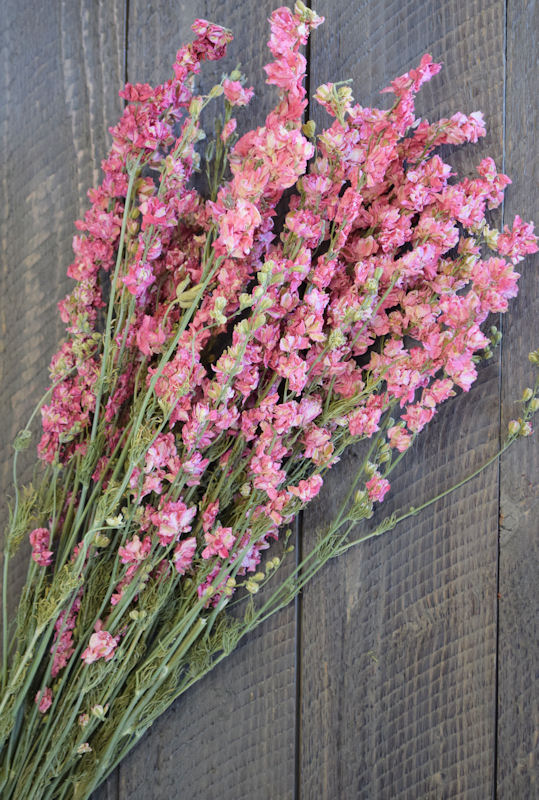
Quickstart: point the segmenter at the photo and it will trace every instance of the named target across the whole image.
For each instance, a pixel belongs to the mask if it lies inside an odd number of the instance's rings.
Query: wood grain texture
[[[117,95],[123,72],[123,1],[98,3],[88,0],[42,4],[10,0],[4,6],[4,23],[1,27],[3,67],[0,74],[2,103],[0,108],[1,176],[4,213],[0,217],[1,268],[0,273],[0,339],[1,343],[0,402],[2,421],[0,432],[0,477],[5,497],[11,482],[11,442],[48,385],[48,362],[65,331],[55,306],[73,284],[65,274],[72,257],[71,242],[75,232],[74,221],[87,208],[86,189],[99,180],[99,165],[108,147],[107,129],[121,112],[121,102]],[[21,474],[22,481],[29,478],[29,464],[35,460],[35,449],[29,448]],[[20,572],[15,570],[14,583],[20,580]],[[2,519],[6,519],[6,509],[2,503]]]
[[[119,800],[163,800],[201,797],[234,800],[246,797],[292,799],[294,790],[295,690],[295,629],[294,608],[290,607],[269,620],[233,654],[174,704],[149,730],[142,741],[119,767]],[[227,50],[226,64],[220,61],[204,64],[198,84],[204,92],[220,79],[223,70],[231,70],[239,61],[257,95],[248,108],[238,112],[238,129],[240,133],[261,122],[276,100],[276,93],[265,86],[262,67],[269,59],[264,43],[269,35],[268,18],[275,4],[267,0],[261,3],[209,2],[158,2],[151,5],[135,0],[131,0],[128,27],[128,77],[130,81],[160,82],[167,77],[179,46],[192,39],[190,26],[196,17],[202,17],[230,28],[236,37]]]
[[[12,441],[48,385],[48,363],[65,331],[55,306],[72,284],[65,272],[72,258],[71,241],[75,231],[74,222],[87,208],[86,189],[99,180],[99,166],[109,144],[107,129],[118,117],[122,106],[117,93],[122,84],[124,64],[124,0],[59,0],[42,4],[27,0],[7,0],[2,4],[0,92],[1,180],[3,209],[0,219],[0,449],[1,523],[7,520],[7,509],[4,499],[11,494]],[[12,563],[10,585],[10,609],[14,610],[19,588],[23,583],[30,550],[22,548]],[[35,461],[35,447],[30,447],[21,461],[20,478],[23,483],[31,478],[31,466]],[[101,797],[112,797],[110,785]],[[40,429],[36,423],[34,445]]]
[[[501,465],[501,506],[499,636],[498,799],[503,800],[538,797],[539,792],[539,690],[537,653],[539,608],[537,585],[539,565],[539,449],[536,433],[534,439],[521,441],[503,457]],[[506,170],[513,180],[513,186],[508,188],[504,212],[505,222],[511,226],[516,212],[525,220],[539,220],[539,167],[537,159],[537,133],[539,121],[537,98],[539,71],[535,53],[539,26],[539,5],[533,1],[508,4],[507,37],[506,137]],[[519,406],[514,402],[524,387],[533,381],[531,366],[527,359],[528,352],[539,347],[539,295],[537,289],[539,260],[536,255],[516,267],[521,274],[519,295],[504,318],[502,405],[502,422],[504,429],[510,419],[519,416]]]
[[[481,477],[381,539],[363,545],[330,566],[306,588],[302,601],[300,798],[485,798],[492,794],[494,782],[497,535],[498,505],[497,470],[491,467]],[[317,8],[327,21],[316,33],[311,48],[311,88],[325,81],[354,78],[355,97],[362,105],[385,102],[377,93],[395,76],[416,65],[425,51],[445,63],[442,73],[421,90],[417,105],[419,113],[431,119],[460,111],[484,110],[490,135],[480,145],[463,148],[447,156],[462,176],[468,174],[487,152],[502,163],[504,65],[503,60],[504,2],[386,2],[318,3]],[[495,361],[483,369],[471,395],[458,397],[443,407],[394,475],[392,499],[383,511],[416,505],[455,483],[496,451],[498,435],[498,366]],[[317,503],[305,513],[305,541],[318,522],[331,519],[355,461],[352,453],[333,473]],[[325,124],[323,114],[310,110],[318,124]]]

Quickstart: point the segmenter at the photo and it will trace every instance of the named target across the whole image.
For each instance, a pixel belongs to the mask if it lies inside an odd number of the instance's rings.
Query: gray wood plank
[[[171,798],[218,797],[224,800],[252,797],[268,800],[293,798],[294,784],[295,689],[295,631],[294,608],[290,607],[268,621],[234,653],[171,707],[152,727],[141,742],[120,765],[119,800],[167,800]],[[178,47],[191,39],[190,25],[196,17],[202,17],[231,28],[236,37],[229,47],[225,66],[222,61],[204,64],[199,84],[205,92],[219,79],[224,68],[230,70],[239,62],[257,93],[249,108],[238,112],[238,129],[240,133],[262,122],[277,96],[264,82],[262,66],[272,58],[265,45],[269,35],[268,17],[276,4],[267,0],[261,3],[209,2],[161,2],[155,6],[135,0],[131,0],[128,30],[128,77],[130,81],[159,82],[167,78]]]
[[[501,508],[499,602],[498,799],[503,800],[536,797],[539,792],[538,766],[539,692],[537,647],[539,610],[537,583],[539,570],[539,448],[536,433],[534,438],[521,441],[503,457],[501,465]],[[514,182],[507,192],[504,213],[505,222],[511,226],[516,212],[525,220],[534,219],[539,224],[537,140],[539,117],[536,99],[539,73],[536,55],[539,7],[534,1],[508,4],[507,33],[506,170]],[[532,369],[527,359],[528,352],[539,346],[539,294],[537,290],[537,272],[539,260],[536,256],[516,266],[521,275],[520,293],[504,320],[502,403],[502,425],[520,414],[514,397],[527,385],[533,385]]]
[[[483,798],[490,796],[494,783],[496,618],[496,585],[498,493],[496,468],[490,468],[481,477],[381,539],[363,545],[332,564],[306,588],[302,600],[300,798]],[[503,124],[503,54],[504,2],[399,2],[387,0],[355,4],[319,2],[316,9],[327,18],[313,39],[311,89],[323,82],[354,78],[354,96],[363,105],[384,102],[377,93],[392,78],[417,64],[425,51],[444,62],[443,70],[418,96],[418,111],[431,119],[461,111],[484,110],[488,125],[488,139],[450,155],[460,174],[472,174],[474,167],[487,152],[501,165]],[[451,486],[496,451],[498,435],[498,365],[496,359],[483,369],[472,393],[455,398],[440,411],[394,476],[392,498],[382,513],[416,504]],[[319,521],[331,519],[357,456],[350,454],[335,470],[317,504],[305,513],[305,544]],[[323,115],[313,111],[317,123],[323,124]]]
[[[0,94],[1,188],[4,207],[0,219],[0,407],[3,416],[0,426],[0,482],[2,501],[0,515],[2,527],[8,516],[4,499],[11,495],[11,443],[48,385],[48,363],[65,330],[55,307],[72,283],[65,274],[72,257],[71,241],[75,231],[74,222],[87,208],[86,189],[99,180],[99,166],[110,142],[107,129],[120,114],[122,105],[117,93],[122,83],[124,60],[124,0],[59,0],[40,4],[27,0],[7,0],[2,4]],[[10,585],[10,611],[14,611],[19,589],[24,580],[30,550],[23,547],[12,564]],[[29,480],[36,457],[33,445],[21,460],[20,478],[23,483]],[[117,792],[113,781],[102,796],[115,797]],[[40,433],[37,425],[34,445]]]
[[[3,412],[0,433],[0,478],[4,497],[10,493],[12,442],[47,386],[49,360],[65,332],[55,305],[73,285],[65,274],[72,257],[71,242],[75,231],[74,222],[87,206],[86,189],[99,180],[99,166],[109,144],[107,129],[122,111],[117,92],[123,78],[123,2],[56,2],[44,5],[10,0],[4,6],[4,23],[1,30],[4,67],[0,73],[2,104],[0,111],[2,154],[1,176],[4,213],[0,220],[1,271],[0,276],[0,329],[1,341],[0,406]],[[29,464],[36,462],[33,446],[27,451],[26,468],[21,469],[21,481],[29,479]],[[15,569],[14,584],[22,577]],[[6,510],[2,503],[3,521]]]

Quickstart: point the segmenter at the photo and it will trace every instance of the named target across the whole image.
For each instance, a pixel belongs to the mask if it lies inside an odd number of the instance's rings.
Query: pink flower
[[[144,471],[147,473],[166,467],[173,468],[176,472],[176,461],[178,457],[175,442],[175,438],[173,433],[159,434],[146,453]]]
[[[156,280],[152,267],[149,263],[145,263],[136,261],[130,266],[128,274],[121,279],[128,289],[130,293],[137,297],[143,295],[146,291]]]
[[[261,453],[262,454],[254,456],[251,460],[251,469],[255,475],[254,484],[255,488],[263,490],[267,493],[270,499],[275,497],[277,488],[287,475],[284,470],[280,469],[280,462],[274,459],[269,455]]]
[[[223,57],[226,51],[227,44],[231,41],[233,37],[230,31],[220,26],[203,19],[196,19],[191,27],[193,31],[197,36],[197,40],[192,44],[193,49],[201,59],[217,60]]]
[[[226,142],[229,138],[235,131],[237,126],[237,119],[231,119],[224,125],[220,135],[223,142]]]
[[[247,105],[254,94],[253,88],[245,89],[243,87],[239,81],[233,81],[229,79],[224,79],[223,86],[225,96],[230,103],[235,106],[243,106]]]
[[[47,549],[50,544],[50,531],[45,528],[38,528],[31,531],[29,538],[33,549],[32,554],[32,558],[39,566],[49,566],[52,562],[53,552]]]
[[[202,526],[205,533],[209,532],[213,526],[218,514],[219,508],[219,499],[218,499],[207,505],[205,509],[202,514]]]
[[[388,437],[390,446],[396,449],[400,452],[404,452],[411,444],[411,435],[403,426],[393,426],[388,429]]]
[[[422,430],[427,423],[431,420],[435,413],[435,409],[431,407],[426,408],[418,404],[408,406],[407,412],[401,416],[407,423],[408,428],[412,431],[416,433]]]
[[[381,398],[371,395],[365,406],[359,408],[350,414],[348,418],[349,431],[352,436],[364,436],[371,437],[378,429],[378,425],[382,413]]]
[[[236,539],[230,527],[217,526],[214,533],[205,533],[205,539],[207,543],[207,547],[202,552],[202,558],[207,559],[218,554],[221,558],[227,558],[229,554],[230,549],[233,545]]]
[[[533,223],[524,223],[521,219],[519,215],[515,215],[512,231],[506,225],[502,234],[498,237],[497,248],[499,253],[510,258],[513,264],[517,263],[523,259],[525,255],[537,252],[538,248],[537,237],[533,234],[534,228]]]
[[[195,452],[190,459],[184,460],[181,465],[182,470],[188,477],[186,481],[187,486],[195,486],[199,484],[201,478],[210,462],[208,458],[204,459],[200,453],[201,452]]]
[[[196,514],[196,505],[189,508],[180,500],[176,501],[170,501],[163,504],[159,511],[151,515],[151,521],[157,528],[157,534],[162,545],[167,546],[177,539],[181,533],[187,532],[191,530],[191,523]]]
[[[112,659],[120,637],[113,637],[108,631],[98,630],[91,635],[88,646],[81,656],[82,660],[88,665],[101,658],[109,662]]]
[[[140,207],[143,217],[141,225],[141,231],[150,225],[160,228],[167,227],[175,228],[177,221],[172,207],[159,198],[155,196],[142,201]]]
[[[142,542],[141,541],[138,535],[135,534],[132,540],[128,541],[124,547],[119,547],[118,551],[122,564],[137,564],[146,559],[151,549],[151,536],[146,536]]]
[[[174,550],[173,559],[176,570],[182,576],[190,566],[192,562],[196,548],[196,537],[191,537],[181,541]]]
[[[39,708],[39,710],[43,715],[49,709],[52,704],[53,695],[51,689],[47,687],[42,692],[38,691],[35,697],[35,701]]]
[[[288,486],[287,488],[290,493],[296,496],[305,504],[317,496],[323,484],[323,478],[319,475],[314,475],[307,479],[299,481],[298,486]]]
[[[136,339],[138,348],[144,355],[149,356],[160,351],[163,344],[166,338],[166,334],[160,325],[152,316],[144,315],[142,322],[137,328]]]
[[[53,662],[51,670],[52,677],[55,678],[61,670],[66,666],[74,652],[73,635],[73,631],[75,627],[78,613],[80,609],[83,588],[81,588],[72,604],[71,608],[66,614],[66,611],[61,612],[55,624],[55,630],[53,642],[49,652],[53,655]],[[80,544],[74,548],[74,552],[71,560],[74,561],[80,548]]]
[[[225,577],[217,587],[213,587],[213,582],[219,573],[220,569],[219,565],[216,565],[204,582],[198,585],[197,590],[199,598],[207,598],[206,600],[205,607],[213,606],[217,605],[223,596],[230,596],[230,592],[226,587],[227,580]]]
[[[441,70],[442,64],[433,62],[430,54],[424,54],[418,67],[393,80],[389,86],[381,90],[381,92],[393,92],[399,96],[410,90],[417,92],[423,84],[428,81]]]
[[[297,353],[289,353],[291,354],[281,356],[278,361],[276,368],[276,372],[284,378],[288,379],[290,390],[296,393],[302,392],[307,382],[307,373],[308,367],[307,362],[302,359]]]
[[[305,445],[304,457],[312,459],[315,464],[322,465],[334,463],[332,456],[334,448],[331,439],[331,434],[329,430],[315,426],[311,426],[304,435],[303,441]]]
[[[239,197],[236,201],[233,209],[225,211],[219,218],[219,228],[220,234],[215,245],[228,255],[232,257],[244,257],[249,253],[252,247],[255,230],[260,224],[262,219],[258,208],[248,200]]]
[[[369,498],[373,501],[382,502],[386,494],[390,488],[390,484],[388,480],[381,477],[379,473],[376,473],[365,485],[369,494]]]

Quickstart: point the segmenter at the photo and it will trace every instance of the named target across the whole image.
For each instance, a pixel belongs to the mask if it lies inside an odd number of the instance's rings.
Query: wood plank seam
[[[494,698],[494,730],[493,753],[492,789],[492,800],[497,800],[498,794],[498,755],[500,668],[500,569],[501,547],[501,499],[502,477],[502,460],[499,458],[497,465],[497,503],[498,507],[497,526],[496,581],[495,638],[495,675]],[[503,43],[504,58],[502,104],[502,159],[501,172],[506,173],[507,82],[507,47],[508,33],[507,29],[508,17],[507,0],[504,0]],[[503,361],[502,356],[504,345],[503,335],[504,329],[503,315],[499,314],[499,329],[502,333],[502,339],[500,343],[499,360],[500,377],[498,382],[499,400],[498,425],[498,445],[500,449],[502,442],[502,410],[503,388]],[[505,223],[505,195],[500,208],[500,230],[502,230]]]

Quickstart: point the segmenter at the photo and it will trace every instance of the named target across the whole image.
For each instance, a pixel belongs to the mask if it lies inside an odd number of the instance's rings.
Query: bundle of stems
[[[202,19],[194,22],[195,41],[179,50],[171,79],[160,86],[126,85],[124,115],[116,127],[101,186],[88,192],[91,205],[74,240],[75,260],[67,272],[78,284],[59,307],[68,335],[51,362],[51,387],[14,443],[14,503],[5,539],[0,724],[2,798],[86,799],[172,702],[232,651],[243,636],[291,600],[328,560],[420,511],[419,507],[358,530],[390,488],[389,475],[444,400],[474,383],[477,362],[490,356],[500,337],[494,326],[488,336],[479,328],[491,312],[503,312],[518,289],[514,265],[538,248],[532,226],[519,219],[502,233],[487,224],[485,213],[501,203],[508,180],[488,158],[478,166],[479,177],[451,183],[452,170],[435,151],[439,145],[475,141],[486,132],[480,112],[432,122],[415,119],[413,96],[441,68],[428,57],[386,89],[396,97],[389,111],[355,106],[348,84],[322,85],[314,96],[335,119],[318,137],[311,121],[303,122],[305,60],[299,49],[322,19],[300,2],[272,14],[267,82],[280,88],[279,102],[262,125],[237,139],[234,112],[253,96],[238,68],[203,96],[195,93],[194,79],[203,61],[223,57],[231,33]],[[301,562],[294,560],[290,524],[321,488],[326,473],[350,445],[361,443],[363,459],[340,511],[330,526],[313,534]],[[14,626],[7,619],[8,570],[15,551],[28,536],[33,550]],[[17,488],[17,454],[29,444],[31,422],[41,411],[40,470],[32,486]],[[539,405],[537,384],[524,392],[522,417],[511,422],[503,449],[531,431],[531,417]],[[211,102],[225,102],[211,141],[203,148],[202,114]],[[204,169],[206,186],[197,190],[192,178]]]

